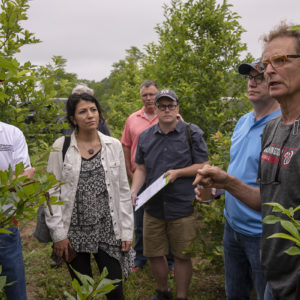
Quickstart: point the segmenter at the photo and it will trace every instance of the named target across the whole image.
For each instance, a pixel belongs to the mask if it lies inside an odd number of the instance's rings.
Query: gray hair
[[[84,93],[88,94],[92,96],[94,95],[94,90],[90,88],[85,84],[83,83],[81,83],[77,85],[73,88],[72,93],[72,94],[76,93],[74,94],[80,94]]]
[[[299,55],[300,51],[300,30],[290,30],[290,28],[294,25],[292,24],[288,24],[284,21],[281,21],[279,25],[272,29],[269,33],[264,35],[263,37],[264,47],[274,39],[280,37],[290,37],[295,39],[296,43],[296,50],[298,53]]]
[[[145,87],[147,88],[151,86],[155,86],[158,90],[158,86],[156,82],[154,81],[147,80],[143,82],[140,86],[140,92],[142,88]]]

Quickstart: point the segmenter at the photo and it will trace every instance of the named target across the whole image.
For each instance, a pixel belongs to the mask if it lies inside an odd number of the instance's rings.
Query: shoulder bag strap
[[[69,136],[65,136],[65,138],[62,150],[62,158],[64,162],[65,156],[65,155],[70,145],[70,143],[71,137]]]

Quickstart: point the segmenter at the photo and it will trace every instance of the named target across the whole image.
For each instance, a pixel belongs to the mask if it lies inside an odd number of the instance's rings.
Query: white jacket
[[[65,183],[60,188],[50,190],[50,196],[59,196],[59,200],[65,203],[62,205],[52,205],[53,216],[50,215],[48,208],[45,208],[46,222],[50,230],[51,237],[55,243],[67,238],[68,231],[70,226],[71,219],[81,166],[81,158],[74,132],[71,137],[70,145],[66,153],[64,163],[62,159],[62,149],[64,141],[64,137],[60,137],[54,142],[53,147],[59,150],[58,152],[51,152],[48,163],[47,171],[55,175],[56,179]],[[105,173],[105,178],[109,199],[109,206],[116,238],[125,241],[132,241],[133,237],[133,210],[132,206],[129,186],[126,172],[124,156],[121,144],[117,139],[110,137],[98,132],[102,144],[101,157],[103,166]]]

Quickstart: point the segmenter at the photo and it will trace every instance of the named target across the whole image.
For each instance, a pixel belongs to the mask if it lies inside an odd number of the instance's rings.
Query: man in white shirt
[[[5,288],[6,296],[8,300],[26,300],[26,289],[25,272],[22,251],[22,246],[19,231],[16,224],[12,224],[10,228],[11,234],[0,234],[0,264],[2,267],[2,276],[7,276],[6,281],[8,283],[14,282],[13,284]],[[23,162],[26,169],[22,175],[27,175],[28,177],[32,177],[35,169],[31,168],[28,152],[28,149],[24,135],[17,127],[1,122],[0,123],[0,170],[7,170],[11,166],[13,170],[18,163]],[[4,211],[9,207],[4,205],[1,209]]]

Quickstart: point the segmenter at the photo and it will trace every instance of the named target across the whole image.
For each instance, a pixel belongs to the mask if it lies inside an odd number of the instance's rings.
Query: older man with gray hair
[[[287,24],[282,22],[279,26],[264,37],[264,47],[262,55],[262,62],[257,66],[258,70],[264,72],[270,96],[276,99],[280,104],[282,115],[275,118],[267,124],[263,133],[258,179],[260,184],[259,188],[249,186],[238,179],[213,166],[208,166],[198,172],[198,176],[194,184],[200,183],[206,187],[221,187],[227,190],[248,206],[262,213],[263,218],[270,215],[274,215],[273,220],[267,223],[263,223],[263,227],[261,243],[261,263],[268,282],[265,293],[265,300],[281,299],[296,300],[300,299],[300,255],[294,255],[290,249],[295,246],[295,242],[288,239],[268,238],[276,233],[298,235],[298,229],[286,220],[278,223],[278,218],[287,219],[277,210],[266,203],[277,203],[287,209],[299,207],[300,183],[300,86],[300,30],[291,30]],[[293,215],[295,220],[300,221],[300,211],[296,210]],[[197,189],[197,198],[201,197]]]

